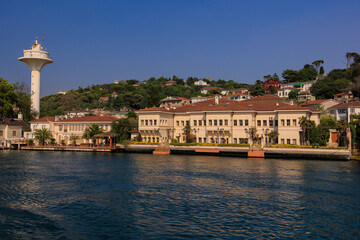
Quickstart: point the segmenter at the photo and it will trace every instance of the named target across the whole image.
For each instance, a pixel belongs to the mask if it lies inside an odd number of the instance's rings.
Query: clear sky
[[[200,0],[173,0],[115,1],[101,0],[21,1],[17,0],[11,1],[0,0],[0,76],[12,82],[25,81],[30,87],[30,71],[26,65],[17,59],[22,50],[31,46],[36,36],[45,35],[45,45],[55,62],[43,69],[41,77],[41,96],[47,95],[81,86],[85,87],[92,84],[109,83],[115,80],[137,79],[142,81],[154,76],[177,77],[210,77],[216,79],[234,80],[238,82],[253,83],[264,75],[276,73],[280,76],[284,69],[300,69],[305,64],[320,59],[324,60],[325,72],[334,68],[345,68],[345,52],[360,52],[360,0],[317,1],[273,0],[254,1]]]

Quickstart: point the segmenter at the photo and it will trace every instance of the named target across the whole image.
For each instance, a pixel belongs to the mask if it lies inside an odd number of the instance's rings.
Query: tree
[[[258,136],[256,127],[250,127],[248,131],[249,137],[253,142],[253,144],[257,143],[259,139]]]
[[[129,111],[127,114],[127,118],[132,118],[136,120],[137,119],[137,115],[135,111]]]
[[[76,145],[76,141],[80,139],[80,137],[75,135],[71,135],[70,138],[70,140],[74,143],[72,144]]]
[[[184,134],[186,139],[186,143],[191,143],[195,141],[195,137],[194,134],[191,134],[191,129],[190,125],[186,125],[183,129],[183,134]]]
[[[324,67],[322,65],[320,68],[320,72],[319,73],[320,75],[324,75],[325,71],[324,72]]]
[[[17,106],[19,110],[19,112],[21,112],[23,116],[23,121],[28,122],[36,118],[37,114],[34,110],[31,109],[31,100],[30,91],[29,87],[24,83],[26,82],[22,82],[20,83],[18,82],[13,85],[14,86],[14,90],[17,95]]]
[[[339,140],[340,144],[338,145],[342,146],[346,146],[347,144],[347,140],[346,131],[348,127],[348,123],[344,120],[340,120],[338,121],[337,122],[337,129],[339,132]]]
[[[268,136],[271,140],[272,143],[277,143],[277,139],[279,134],[278,133],[277,131],[273,130],[268,134]]]
[[[14,117],[14,114],[13,107],[17,102],[17,98],[16,94],[12,85],[7,82],[8,81],[0,77],[0,116],[3,117]]]
[[[35,132],[35,139],[37,139],[38,140],[40,145],[44,145],[46,140],[48,140],[52,138],[52,134],[51,133],[48,129],[44,128],[40,129],[36,129]]]
[[[299,124],[302,129],[303,139],[303,140],[306,145],[310,145],[310,134],[311,130],[315,127],[315,123],[306,117],[304,116],[302,116],[299,120]]]
[[[320,66],[325,62],[322,60],[317,60],[313,62],[312,63],[316,69],[319,74],[319,70]]]
[[[271,85],[268,87],[268,91],[272,94],[276,94],[277,93],[277,89],[272,85]]]
[[[94,123],[90,124],[85,130],[83,136],[83,138],[87,140],[91,139],[93,143],[95,142],[96,138],[94,137],[95,135],[103,132],[103,131],[98,124]]]
[[[128,118],[122,118],[118,120],[113,122],[112,125],[111,132],[116,133],[120,135],[119,138],[121,140],[126,140],[130,138],[130,134],[129,131],[133,130],[138,129],[138,123],[136,119],[134,118],[129,118],[129,115]]]
[[[252,90],[251,93],[252,96],[260,96],[265,94],[265,91],[263,83],[261,80],[258,80],[254,83],[256,84],[252,86],[251,89]]]
[[[294,90],[290,91],[290,92],[288,96],[289,99],[297,99],[297,98],[299,91],[300,90]]]

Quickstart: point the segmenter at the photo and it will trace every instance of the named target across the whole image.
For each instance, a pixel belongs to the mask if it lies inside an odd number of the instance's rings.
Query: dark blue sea
[[[360,239],[360,163],[352,161],[336,161],[255,159],[203,156],[183,156],[179,155],[155,156],[148,154],[123,154],[15,151],[0,151],[0,239],[175,239]]]

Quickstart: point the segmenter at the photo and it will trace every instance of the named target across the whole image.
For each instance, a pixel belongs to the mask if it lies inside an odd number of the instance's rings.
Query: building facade
[[[12,143],[13,144],[23,144],[24,142],[24,132],[29,129],[29,125],[20,119],[12,118],[0,118],[0,146],[5,147],[10,147]]]
[[[282,144],[300,144],[301,140],[301,128],[299,124],[299,119],[304,116],[314,121],[319,125],[320,117],[320,112],[309,109],[287,104],[277,100],[277,96],[264,96],[242,101],[235,101],[223,98],[221,99],[217,98],[174,109],[166,109],[154,107],[138,111],[139,127],[139,132],[144,142],[166,142],[175,139],[182,143],[186,141],[186,137],[184,133],[185,126],[190,126],[191,132],[194,136],[197,143],[251,143],[250,132],[250,128],[256,128],[257,134],[260,137],[263,144],[272,143],[268,135],[273,130],[279,132],[278,142]]]

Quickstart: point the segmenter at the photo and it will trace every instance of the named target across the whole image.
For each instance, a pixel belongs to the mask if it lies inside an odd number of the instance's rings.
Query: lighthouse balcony
[[[24,54],[22,58],[38,58],[49,59],[49,53],[46,52],[30,51],[25,50],[24,53]]]

